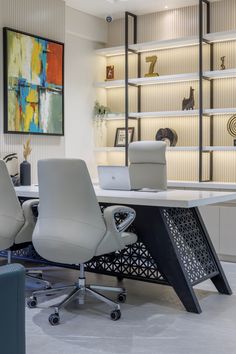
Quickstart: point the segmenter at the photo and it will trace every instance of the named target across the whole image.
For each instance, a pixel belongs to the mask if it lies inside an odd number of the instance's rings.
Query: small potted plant
[[[104,117],[108,115],[107,114],[111,112],[110,108],[103,105],[100,105],[98,101],[95,101],[94,110],[94,117],[95,121],[98,125],[102,125],[103,121],[104,121]]]
[[[24,145],[23,143],[23,152],[24,160],[20,165],[20,184],[23,185],[31,185],[31,166],[29,162],[27,161],[32,149],[30,145],[30,139],[28,139]]]

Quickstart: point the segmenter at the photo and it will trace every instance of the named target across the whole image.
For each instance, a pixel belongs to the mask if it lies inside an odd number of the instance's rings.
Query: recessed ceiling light
[[[167,9],[168,9],[168,6],[166,4],[164,8]]]

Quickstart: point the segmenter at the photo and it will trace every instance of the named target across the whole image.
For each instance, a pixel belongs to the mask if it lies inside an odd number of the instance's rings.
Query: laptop
[[[131,186],[129,172],[129,168],[125,166],[98,166],[98,173],[99,183],[101,188],[107,190],[127,190],[127,191],[131,190]]]

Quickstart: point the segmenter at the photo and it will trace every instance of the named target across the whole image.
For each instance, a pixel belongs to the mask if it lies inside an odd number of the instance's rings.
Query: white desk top
[[[117,204],[154,206],[188,208],[228,202],[236,199],[236,192],[201,191],[197,190],[169,190],[161,192],[150,192],[128,191],[102,190],[99,186],[95,185],[94,188],[99,202]],[[25,186],[15,187],[16,192],[19,197],[34,198],[38,198],[38,186]]]

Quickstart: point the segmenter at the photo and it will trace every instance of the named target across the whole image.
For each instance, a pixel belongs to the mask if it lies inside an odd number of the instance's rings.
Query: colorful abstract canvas
[[[64,70],[63,66],[64,48],[64,44],[43,38],[20,32],[8,28],[4,28],[4,73],[5,77],[4,84],[5,110],[4,108],[5,118],[4,131],[7,133],[23,133],[36,134],[63,135],[64,105]]]

